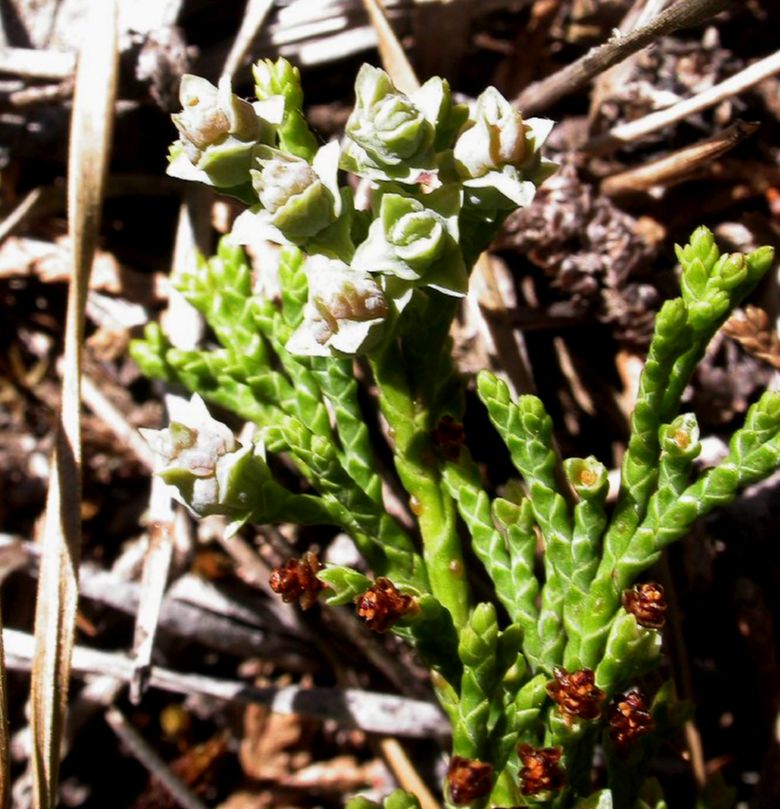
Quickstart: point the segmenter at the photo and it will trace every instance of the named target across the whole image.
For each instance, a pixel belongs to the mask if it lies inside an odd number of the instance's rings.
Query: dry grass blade
[[[243,16],[241,25],[224,65],[223,73],[232,77],[241,66],[267,16],[274,4],[274,0],[249,0]]]
[[[659,38],[683,27],[699,23],[732,5],[731,0],[681,0],[648,23],[625,36],[614,38],[589,52],[571,64],[551,76],[528,86],[513,102],[524,113],[534,113],[554,103],[564,96],[577,90],[593,78]]]
[[[80,549],[80,490],[81,468],[80,397],[81,353],[88,279],[97,237],[113,119],[118,50],[115,0],[104,0],[90,5],[89,33],[79,58],[71,129],[68,187],[69,223],[73,249],[72,272],[66,320],[61,410],[52,462],[43,537],[43,549],[35,619],[36,644],[31,687],[33,742],[33,798],[35,809],[52,809],[57,803],[57,787],[61,738],[66,708],[78,590],[77,572]]]
[[[419,88],[420,83],[399,40],[389,22],[383,6],[381,0],[362,0],[371,22],[376,31],[378,39],[378,47],[383,65],[396,87],[404,93],[410,93]]]

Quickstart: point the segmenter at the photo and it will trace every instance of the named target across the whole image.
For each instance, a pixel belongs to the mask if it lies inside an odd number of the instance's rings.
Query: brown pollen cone
[[[416,610],[417,606],[413,598],[401,593],[390,580],[384,577],[379,577],[372,586],[361,595],[356,598],[357,613],[366,623],[369,628],[377,632],[385,632],[399,620],[406,615]]]
[[[317,572],[322,568],[317,555],[310,551],[305,553],[301,559],[293,559],[278,567],[273,570],[269,581],[271,589],[276,593],[282,596],[284,602],[293,602],[298,600],[303,610],[308,609],[315,604],[319,593],[326,586],[316,577]]]
[[[452,802],[457,805],[464,805],[483,797],[489,794],[492,788],[492,776],[493,768],[491,764],[458,756],[452,756],[447,773],[447,782]]]
[[[632,690],[625,694],[619,695],[610,707],[608,713],[608,722],[610,737],[618,749],[625,749],[640,737],[654,730],[654,721],[648,709],[649,708],[646,696],[640,690]]]
[[[547,748],[535,748],[527,744],[521,744],[518,749],[522,767],[519,773],[521,784],[522,795],[535,795],[542,792],[558,790],[565,784],[565,775],[559,764],[563,751],[559,747]]]
[[[555,679],[547,683],[546,689],[548,694],[558,705],[563,713],[568,716],[588,720],[596,719],[601,714],[601,707],[605,697],[605,693],[595,685],[595,675],[590,669],[584,669],[570,673],[562,668],[556,668],[553,673]]]
[[[659,584],[651,582],[636,585],[631,589],[622,591],[622,604],[625,610],[635,616],[638,624],[646,628],[655,629],[661,629],[664,625],[667,606],[663,587]]]
[[[453,462],[459,459],[461,450],[465,443],[465,434],[464,425],[448,414],[441,418],[431,433],[432,440],[437,450],[445,459]]]

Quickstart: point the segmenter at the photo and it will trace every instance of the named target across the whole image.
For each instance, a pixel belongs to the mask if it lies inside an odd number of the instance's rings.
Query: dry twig
[[[105,713],[106,720],[110,727],[131,753],[148,771],[155,778],[160,782],[180,806],[184,809],[207,809],[206,805],[192,792],[182,780],[171,771],[164,761],[118,709],[111,707]]]
[[[160,609],[159,626],[174,636],[185,637],[212,650],[236,656],[256,655],[275,658],[290,665],[297,663],[297,668],[301,667],[299,645],[307,642],[304,630],[287,622],[279,615],[276,602],[239,602],[230,598],[207,581],[193,575],[183,575],[168,592]],[[140,598],[140,585],[126,579],[116,572],[103,570],[87,563],[79,571],[81,595],[129,615],[138,613]],[[13,570],[29,567],[33,575],[41,552],[37,545],[12,535],[0,535],[0,555],[6,567]],[[291,654],[297,655],[296,660],[291,660]]]
[[[435,704],[394,695],[363,691],[358,689],[283,687],[258,687],[239,681],[177,672],[153,666],[148,677],[150,686],[174,693],[212,698],[229,702],[264,705],[275,712],[289,714],[295,713],[320,719],[332,719],[345,726],[358,728],[367,732],[413,738],[446,738],[451,731],[447,719]],[[77,675],[108,675],[125,682],[130,682],[133,665],[130,659],[122,655],[76,646],[73,652],[72,670]],[[6,629],[3,634],[10,668],[28,671],[32,659],[33,637],[27,633]]]
[[[780,50],[754,63],[743,70],[714,86],[690,98],[636,120],[614,127],[608,132],[592,139],[583,146],[585,150],[594,153],[601,153],[618,148],[623,144],[639,140],[651,133],[670,125],[738,94],[780,71]]]
[[[698,24],[725,9],[731,4],[731,0],[680,0],[645,26],[636,29],[626,36],[613,39],[592,50],[576,61],[549,77],[528,86],[513,102],[524,113],[535,113],[551,105],[563,97],[577,90],[593,78],[661,37],[686,26]]]
[[[600,188],[601,192],[611,197],[645,191],[658,186],[669,186],[683,182],[699,175],[708,164],[736,146],[758,129],[758,123],[736,121],[734,124],[708,138],[678,150],[655,161],[611,176],[602,181]]]
[[[73,54],[65,51],[45,50],[26,48],[0,47],[0,73],[7,73],[33,79],[45,79],[62,80],[72,76],[75,68],[75,59]]]
[[[173,554],[174,515],[167,487],[159,477],[153,477],[149,529],[149,543],[145,554],[138,609],[135,622],[132,654],[134,662],[134,668],[130,691],[130,699],[135,704],[139,703],[145,690],[149,671],[151,667],[151,658]]]
[[[597,77],[591,94],[589,116],[589,123],[593,123],[604,101],[608,98],[628,79],[634,68],[637,57],[636,52]],[[669,5],[670,0],[635,0],[622,20],[618,30],[622,38],[632,31],[644,26]]]

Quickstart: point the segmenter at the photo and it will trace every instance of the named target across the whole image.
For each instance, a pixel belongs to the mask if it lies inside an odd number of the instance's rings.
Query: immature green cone
[[[397,180],[409,183],[416,183],[428,172],[437,172],[433,149],[438,133],[450,130],[458,112],[452,105],[449,87],[444,80],[434,77],[409,96],[397,91],[386,71],[364,64],[359,71],[356,81],[356,105],[346,125],[347,141],[344,148],[342,168],[375,180]]]
[[[456,185],[449,185],[419,198],[401,193],[385,193],[381,198],[379,214],[370,227],[367,239],[358,247],[352,262],[353,266],[363,271],[393,276],[414,286],[429,286],[448,295],[461,296],[467,292],[468,276],[458,244],[458,217],[461,201],[461,191]]]
[[[234,225],[233,236],[240,244],[263,237],[280,244],[303,244],[337,220],[341,212],[341,199],[337,183],[339,148],[335,141],[321,148],[310,164],[305,160],[267,146],[258,146],[254,152],[255,157],[250,174],[253,187],[261,205],[241,214]]]
[[[539,151],[553,126],[553,122],[546,119],[531,119],[524,121],[521,114],[493,87],[488,87],[477,99],[473,113],[461,132],[454,146],[454,156],[457,169],[467,188],[497,191],[506,198],[505,207],[509,209],[530,204],[535,194],[536,187],[556,168],[554,163],[542,159]]]
[[[607,469],[595,458],[591,456],[587,458],[573,458],[564,460],[563,464],[567,477],[579,498],[583,500],[603,500],[609,483]]]
[[[182,77],[180,88],[182,112],[171,116],[180,134],[180,139],[171,146],[168,174],[181,179],[198,181],[221,188],[238,187],[248,182],[253,150],[257,144],[270,142],[273,136],[274,126],[281,122],[283,106],[281,102],[269,102],[262,106],[262,116],[254,107],[231,92],[229,77],[223,75],[217,87],[201,77],[187,74]]]
[[[380,287],[370,275],[351,268],[342,262],[319,255],[308,257],[305,266],[309,287],[309,298],[304,310],[303,322],[290,338],[286,347],[291,354],[313,356],[354,355],[366,352],[376,343],[389,311],[388,303]]]
[[[168,484],[174,487],[177,498],[197,516],[219,514],[237,518],[246,517],[252,510],[252,505],[248,503],[247,487],[236,484],[250,476],[259,484],[271,477],[262,454],[262,447],[240,446],[229,428],[211,417],[201,397],[194,393],[189,403],[180,407],[172,406],[173,418],[168,428],[161,430],[141,429],[141,433],[157,455],[156,473]]]
[[[662,425],[659,431],[659,439],[661,450],[671,458],[677,460],[693,461],[701,452],[700,433],[697,420],[694,414],[687,413],[679,416],[667,425]]]
[[[455,144],[454,155],[463,176],[470,178],[480,177],[493,170],[499,170],[506,165],[519,165],[526,155],[525,127],[522,116],[494,87],[489,87],[478,96],[473,120],[470,120]]]

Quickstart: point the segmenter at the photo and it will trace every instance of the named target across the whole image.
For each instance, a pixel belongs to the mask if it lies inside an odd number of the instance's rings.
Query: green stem
[[[380,406],[392,432],[395,445],[395,465],[402,483],[411,498],[412,510],[417,514],[423,545],[423,553],[433,594],[450,612],[457,628],[466,624],[470,599],[460,541],[457,531],[455,503],[444,491],[438,462],[430,439],[431,413],[425,402],[412,393],[401,351],[397,342],[391,341],[380,349],[371,359],[371,366],[379,391]]]
[[[769,475],[776,468],[780,453],[780,397],[775,393],[766,393],[748,412],[745,424],[732,438],[729,455],[717,466],[711,469],[680,493],[679,483],[673,475],[665,474],[667,485],[651,498],[645,518],[634,534],[623,554],[616,561],[604,556],[591,586],[585,612],[586,618],[580,657],[584,665],[594,669],[602,655],[611,624],[619,607],[621,591],[633,582],[639,574],[657,560],[663,548],[686,534],[695,520],[707,514],[716,507],[731,502],[740,489]]]

